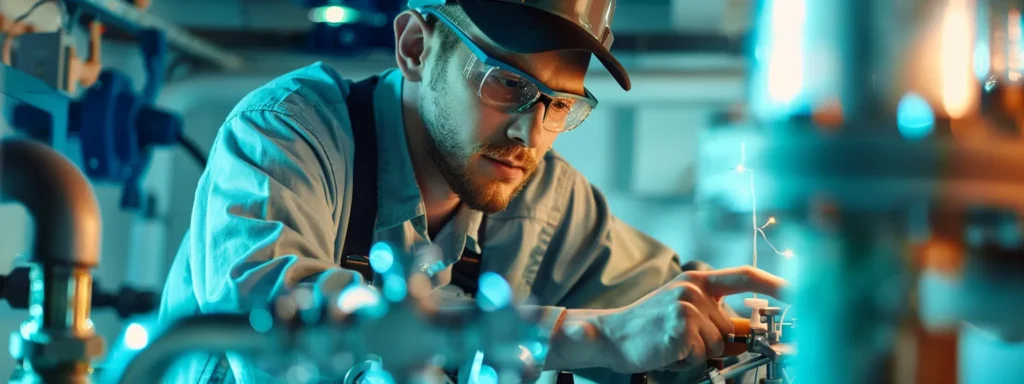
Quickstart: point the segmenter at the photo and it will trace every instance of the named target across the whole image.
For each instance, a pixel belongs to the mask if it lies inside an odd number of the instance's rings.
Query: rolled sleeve
[[[231,312],[266,303],[282,291],[306,284],[323,293],[340,291],[344,286],[361,281],[357,273],[339,268],[334,258],[339,211],[338,190],[344,191],[335,173],[338,168],[344,172],[345,164],[332,164],[325,154],[322,144],[304,127],[302,116],[285,111],[261,110],[241,111],[231,116],[222,127],[211,151],[208,168],[200,179],[191,224],[190,255],[196,295],[202,312]]]

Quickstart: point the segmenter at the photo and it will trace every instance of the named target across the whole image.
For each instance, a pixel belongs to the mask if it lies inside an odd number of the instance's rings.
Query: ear
[[[407,80],[418,83],[422,80],[425,69],[424,65],[429,53],[429,42],[433,32],[420,13],[413,10],[407,10],[398,15],[394,21],[394,27],[396,42],[396,57],[397,65]]]

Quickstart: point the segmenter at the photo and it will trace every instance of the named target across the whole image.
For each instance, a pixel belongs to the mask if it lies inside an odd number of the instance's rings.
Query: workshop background
[[[730,11],[746,2],[729,0],[620,0],[615,16],[615,50],[632,75],[634,90],[624,93],[598,65],[588,77],[588,87],[602,103],[580,129],[561,136],[554,147],[605,193],[616,216],[676,249],[684,260],[700,258],[719,268],[751,263],[750,217],[725,217],[712,206],[695,206],[693,194],[704,137],[731,123],[747,94],[746,63],[749,51],[739,36],[747,23],[746,14]],[[272,0],[154,0],[145,13],[212,43],[218,50],[242,59],[242,69],[232,69],[231,57],[215,63],[178,52],[172,40],[171,66],[156,104],[183,117],[184,135],[205,153],[227,113],[243,95],[280,74],[323,59],[348,78],[359,79],[394,65],[393,52],[368,46],[391,40],[387,27],[377,33],[345,29],[346,8],[328,8],[324,1]],[[122,185],[95,184],[103,219],[102,260],[95,278],[109,289],[126,284],[158,291],[189,222],[196,184],[202,168],[186,150],[177,145],[158,147],[142,180],[144,200],[153,205],[145,209],[122,208]],[[962,343],[962,382],[986,383],[994,368],[1019,371],[1011,377],[1024,377],[1024,348],[998,342],[968,331]],[[139,91],[147,81],[143,55],[132,36],[110,27],[102,40],[102,66],[124,72]],[[30,219],[19,205],[0,205],[0,273],[15,265],[17,255],[26,249],[31,229]],[[56,30],[61,14],[53,2],[41,5],[25,21],[40,30]],[[94,323],[111,343],[125,324],[109,311],[95,311]],[[10,334],[27,316],[27,311],[13,310],[0,303],[0,334]],[[786,256],[762,252],[758,266],[786,277]],[[0,13],[10,19],[34,6],[36,0],[0,0]],[[750,188],[745,175],[735,175],[737,198],[749,198]],[[80,25],[75,32],[79,55],[88,55],[86,29]],[[735,143],[735,161],[720,164],[724,176],[740,161],[740,143]],[[404,1],[352,1],[356,4],[399,7]],[[0,357],[0,377],[11,375],[12,361]],[[1,119],[0,136],[13,134],[7,119]],[[777,226],[785,226],[785,218],[779,216]],[[786,244],[775,244],[782,252]]]

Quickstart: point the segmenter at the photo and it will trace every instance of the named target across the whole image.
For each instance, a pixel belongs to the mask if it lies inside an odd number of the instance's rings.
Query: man
[[[624,89],[631,88],[627,73],[609,51],[614,0],[525,2],[505,0],[416,1],[394,20],[397,68],[383,73],[372,92],[379,184],[373,237],[407,253],[415,243],[428,241],[438,245],[445,255],[442,265],[424,266],[439,294],[459,296],[467,289],[453,285],[453,266],[464,253],[482,254],[483,269],[505,276],[518,295],[534,297],[545,329],[550,331],[549,353],[537,357],[546,370],[603,369],[602,381],[628,379],[630,373],[698,367],[723,350],[723,336],[733,328],[719,301],[725,295],[752,291],[777,297],[785,281],[752,268],[683,273],[676,253],[613,217],[602,195],[550,148],[557,135],[580,125],[598,102],[583,86],[591,55],[596,55]],[[265,302],[284,289],[304,284],[329,293],[363,281],[355,271],[341,268],[348,236],[362,228],[350,227],[354,208],[354,156],[366,147],[356,141],[355,110],[345,103],[353,86],[330,68],[316,64],[280,77],[243,99],[221,128],[198,188],[191,226],[169,276],[161,311],[164,318],[200,313],[243,310],[250,303]],[[234,359],[230,363],[236,379],[247,383],[268,380]],[[187,369],[195,374],[205,362],[197,357]]]

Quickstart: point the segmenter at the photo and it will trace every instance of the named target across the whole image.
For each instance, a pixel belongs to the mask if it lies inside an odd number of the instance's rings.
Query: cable
[[[780,317],[779,324],[779,325],[780,330],[783,324],[784,324],[784,320],[789,309],[790,309],[791,305],[787,305],[785,309],[783,311]]]
[[[63,0],[40,0],[35,3],[26,11],[14,19],[14,22],[17,23],[25,20],[41,6],[46,3],[52,2],[57,4],[57,7],[61,14],[61,17],[58,29],[60,31],[64,31],[67,26],[69,13]]]
[[[184,134],[179,132],[177,136],[177,140],[180,145],[188,152],[191,157],[205,169],[207,165],[207,156],[203,153],[199,147],[195,142],[184,136]]]
[[[752,244],[752,266],[757,269],[758,255],[758,237],[760,236],[772,249],[776,254],[787,257],[792,257],[794,254],[791,250],[779,251],[768,239],[763,229],[776,223],[775,217],[771,217],[762,225],[758,226],[757,215],[757,199],[755,182],[754,177],[754,171],[746,166],[746,149],[745,142],[741,142],[740,154],[741,158],[740,162],[733,170],[739,173],[747,173],[749,176],[749,189],[751,204],[751,219],[753,239]],[[753,298],[759,298],[757,294],[753,292]]]

